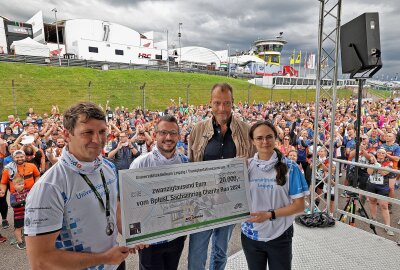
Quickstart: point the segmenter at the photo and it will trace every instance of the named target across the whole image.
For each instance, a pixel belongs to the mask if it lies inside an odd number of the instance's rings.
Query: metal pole
[[[88,97],[90,103],[91,100],[91,81],[89,81],[88,86]]]
[[[308,52],[306,52],[304,64],[304,74],[305,72],[304,77],[307,78],[307,71],[308,65],[307,67],[308,57]]]
[[[58,52],[59,66],[61,66],[61,61],[60,54],[61,54],[59,42],[58,26],[57,17],[56,12],[57,14],[57,9],[55,8],[52,10],[55,14],[55,18],[56,34],[57,40]]]
[[[333,174],[333,162],[332,162],[334,155],[333,155],[335,139],[334,137],[335,131],[335,116],[337,101],[337,92],[338,70],[338,66],[337,62],[339,50],[339,43],[338,41],[340,37],[341,12],[341,0],[339,0],[338,3],[337,11],[336,30],[337,28],[336,35],[335,56],[335,66],[332,80],[333,86],[333,97],[331,111],[330,138],[329,149],[332,151],[329,151],[329,161],[330,159],[328,170],[328,174],[327,201],[327,213],[329,214],[331,210],[330,208],[331,196],[330,197],[331,191],[331,177]],[[338,176],[338,170],[336,170],[336,175]],[[340,167],[340,163],[335,166]],[[335,193],[339,193],[337,189]],[[336,178],[334,179],[340,179]]]
[[[318,29],[318,63],[317,67],[316,86],[316,96],[315,103],[319,105],[320,95],[320,90],[321,86],[320,85],[321,77],[320,70],[321,62],[320,60],[322,56],[322,38],[323,32],[324,12],[324,8],[325,2],[320,0],[319,28]],[[312,172],[311,191],[311,212],[314,213],[315,203],[315,191],[314,193],[316,182],[316,174],[317,170],[315,169],[317,160],[317,154],[318,136],[319,132],[318,127],[319,113],[319,109],[317,106],[315,112],[314,124],[313,153],[313,168]]]
[[[308,92],[309,86],[308,87],[307,85],[306,90],[305,103],[307,103],[308,96]]]
[[[296,55],[295,54],[296,50],[294,48],[293,53],[293,73],[295,69],[295,59]]]
[[[12,92],[13,98],[14,112],[16,117],[18,117],[17,107],[16,102],[15,87],[14,80],[12,80]]]
[[[132,110],[134,113],[135,109],[135,91],[133,87],[132,88]],[[132,81],[131,84],[132,86]]]
[[[169,55],[169,44],[168,33],[168,29],[166,30],[167,40],[167,69],[169,73],[170,70]]]
[[[337,187],[336,190],[334,194],[334,212],[336,219],[338,214],[337,210],[338,208],[339,194],[339,190]],[[335,182],[338,183],[339,183],[339,176],[341,163],[337,163],[335,173]],[[330,207],[328,204],[328,212],[330,211]],[[329,197],[331,196],[326,196]]]
[[[179,65],[181,69],[181,29],[182,23],[180,23],[178,24],[179,30],[178,34],[179,42],[179,50],[180,48],[179,57]]]
[[[191,85],[192,84],[188,84],[186,88],[186,101],[188,107],[189,105],[189,89]]]
[[[356,127],[356,139],[355,137],[356,147],[355,162],[358,162],[359,160],[360,137],[361,116],[362,96],[362,91],[363,87],[364,79],[359,79],[358,96],[357,114]],[[356,181],[353,181],[353,187],[355,188],[357,187],[358,179],[358,168],[356,168],[355,173],[355,177]]]
[[[249,103],[250,105],[250,92],[251,84],[249,84],[248,89],[248,96],[247,101],[248,99],[248,104],[250,107]]]
[[[263,77],[266,76],[266,64],[265,55],[264,57],[264,64]]]
[[[142,109],[144,112],[145,108],[145,87],[146,83],[143,84],[143,85],[139,87],[142,93]]]
[[[230,61],[229,57],[230,59],[230,44],[227,44],[228,50],[227,56],[228,68],[228,77],[232,76],[231,75]]]
[[[273,91],[273,87],[271,87],[270,98],[271,103],[272,101]]]
[[[299,67],[298,65],[299,69],[298,74],[298,79],[301,75],[301,49],[299,52],[300,57],[299,62]]]

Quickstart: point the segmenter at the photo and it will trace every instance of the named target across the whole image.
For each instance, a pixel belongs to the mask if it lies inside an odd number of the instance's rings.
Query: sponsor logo
[[[151,58],[151,54],[141,53],[139,53],[138,56],[138,58],[143,58],[147,59]]]
[[[194,219],[203,217],[203,215],[201,214],[199,215],[191,215],[185,218],[186,223],[187,222],[195,220]]]
[[[241,203],[237,203],[234,207],[234,209],[239,209],[243,207],[243,204]]]
[[[83,166],[79,163],[75,161],[71,161],[71,164],[79,169],[80,168]]]

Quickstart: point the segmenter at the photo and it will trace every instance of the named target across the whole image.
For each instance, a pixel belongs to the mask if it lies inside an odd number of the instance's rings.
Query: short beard
[[[157,146],[160,151],[167,153],[174,153],[172,152],[176,151],[176,145],[175,143],[174,148],[173,146],[170,150],[164,149],[166,148],[162,148],[159,146]]]

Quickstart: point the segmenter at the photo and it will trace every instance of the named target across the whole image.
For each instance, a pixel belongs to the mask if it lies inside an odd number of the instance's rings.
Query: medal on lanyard
[[[113,234],[114,230],[114,224],[110,219],[110,217],[107,217],[106,235],[111,236]]]
[[[105,211],[107,224],[105,229],[106,235],[111,236],[114,232],[115,226],[110,217],[110,202],[109,193],[110,193],[106,183],[104,175],[102,170],[100,170],[101,177],[106,197],[106,204],[104,204],[104,202],[99,193],[87,176],[88,175],[80,174],[81,176],[85,181],[94,193],[100,204]]]

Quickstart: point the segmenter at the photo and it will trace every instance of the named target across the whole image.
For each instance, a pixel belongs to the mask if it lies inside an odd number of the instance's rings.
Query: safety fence
[[[16,55],[0,54],[0,62],[22,63],[27,64],[32,64],[46,66],[75,67],[81,67],[98,69],[103,70],[130,69],[128,70],[146,70],[169,71],[206,74],[210,75],[231,76],[237,78],[252,79],[250,78],[260,77],[260,75],[230,72],[223,70],[208,69],[198,65],[191,65],[185,64],[179,65],[176,63],[171,63],[169,66],[165,63],[154,62],[154,64],[143,64],[125,63],[79,59],[69,59],[53,57],[28,56],[24,55]]]
[[[375,164],[368,164],[360,163],[334,158],[333,160],[336,168],[333,182],[325,180],[326,190],[316,196],[316,200],[319,200],[319,208],[312,209],[312,211],[324,211],[328,212],[332,211],[336,219],[354,226],[361,227],[372,232],[385,237],[394,241],[400,241],[400,197],[399,182],[395,180],[400,173],[400,170],[385,167]],[[348,175],[344,174],[340,177],[340,166],[343,165],[356,168],[371,169],[371,175],[367,183],[367,191],[356,186],[361,183],[360,176],[349,186],[346,182]],[[385,184],[375,186],[376,190],[391,189],[389,196],[385,196],[372,192],[373,182],[377,173],[388,172],[393,174],[389,180],[385,180]],[[331,209],[331,197],[326,194],[334,194],[334,200],[333,211]],[[317,180],[311,185],[314,189],[322,182]],[[391,213],[389,213],[388,204],[392,204]],[[376,227],[384,229],[380,231]]]

